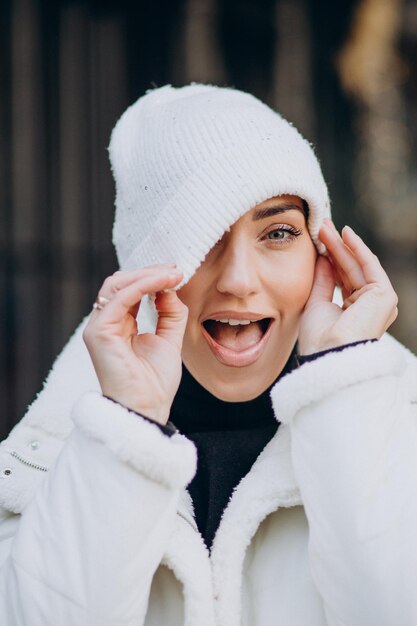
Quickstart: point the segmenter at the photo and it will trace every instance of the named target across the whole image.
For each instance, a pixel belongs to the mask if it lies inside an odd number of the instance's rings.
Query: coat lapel
[[[213,545],[211,558],[212,562],[214,591],[216,601],[217,623],[229,626],[236,626],[240,625],[242,568],[247,547],[263,519],[280,507],[290,507],[301,503],[301,497],[292,469],[290,445],[290,433],[287,426],[280,425],[277,433],[264,449],[250,471],[241,481],[233,493],[228,505],[223,514]]]

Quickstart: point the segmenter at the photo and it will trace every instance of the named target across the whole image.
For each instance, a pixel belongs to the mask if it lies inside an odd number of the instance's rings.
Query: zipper
[[[11,450],[10,454],[15,458],[25,465],[38,470],[40,471],[44,471],[44,472],[48,471],[48,468],[44,466],[34,463],[31,462],[25,459],[16,452]]]

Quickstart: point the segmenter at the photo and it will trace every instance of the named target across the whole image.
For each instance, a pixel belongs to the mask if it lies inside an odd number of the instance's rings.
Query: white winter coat
[[[57,361],[42,392],[0,448],[0,502],[2,509],[0,563],[0,626],[416,626],[417,617],[417,358],[387,333],[377,342],[364,344],[328,354],[291,372],[277,382],[272,391],[273,407],[282,425],[234,492],[220,524],[210,556],[197,529],[186,488],[196,469],[195,445],[179,433],[168,439],[158,428],[101,396],[96,378],[79,329]]]

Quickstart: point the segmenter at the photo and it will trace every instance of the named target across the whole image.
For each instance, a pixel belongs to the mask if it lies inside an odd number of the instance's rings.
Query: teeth
[[[251,323],[251,321],[249,320],[245,320],[227,319],[217,319],[219,320],[214,320],[223,323],[227,323],[232,326],[243,325],[247,325]]]

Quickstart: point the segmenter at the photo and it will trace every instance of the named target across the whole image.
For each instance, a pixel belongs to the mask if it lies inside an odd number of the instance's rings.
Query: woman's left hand
[[[398,314],[398,298],[387,275],[376,256],[350,227],[344,227],[340,236],[332,221],[326,217],[319,231],[319,237],[328,250],[331,260],[323,256],[317,258],[312,289],[301,318],[298,340],[299,355],[305,355],[357,341],[375,338],[379,339],[395,320]],[[332,302],[336,282],[342,289],[343,307]]]

